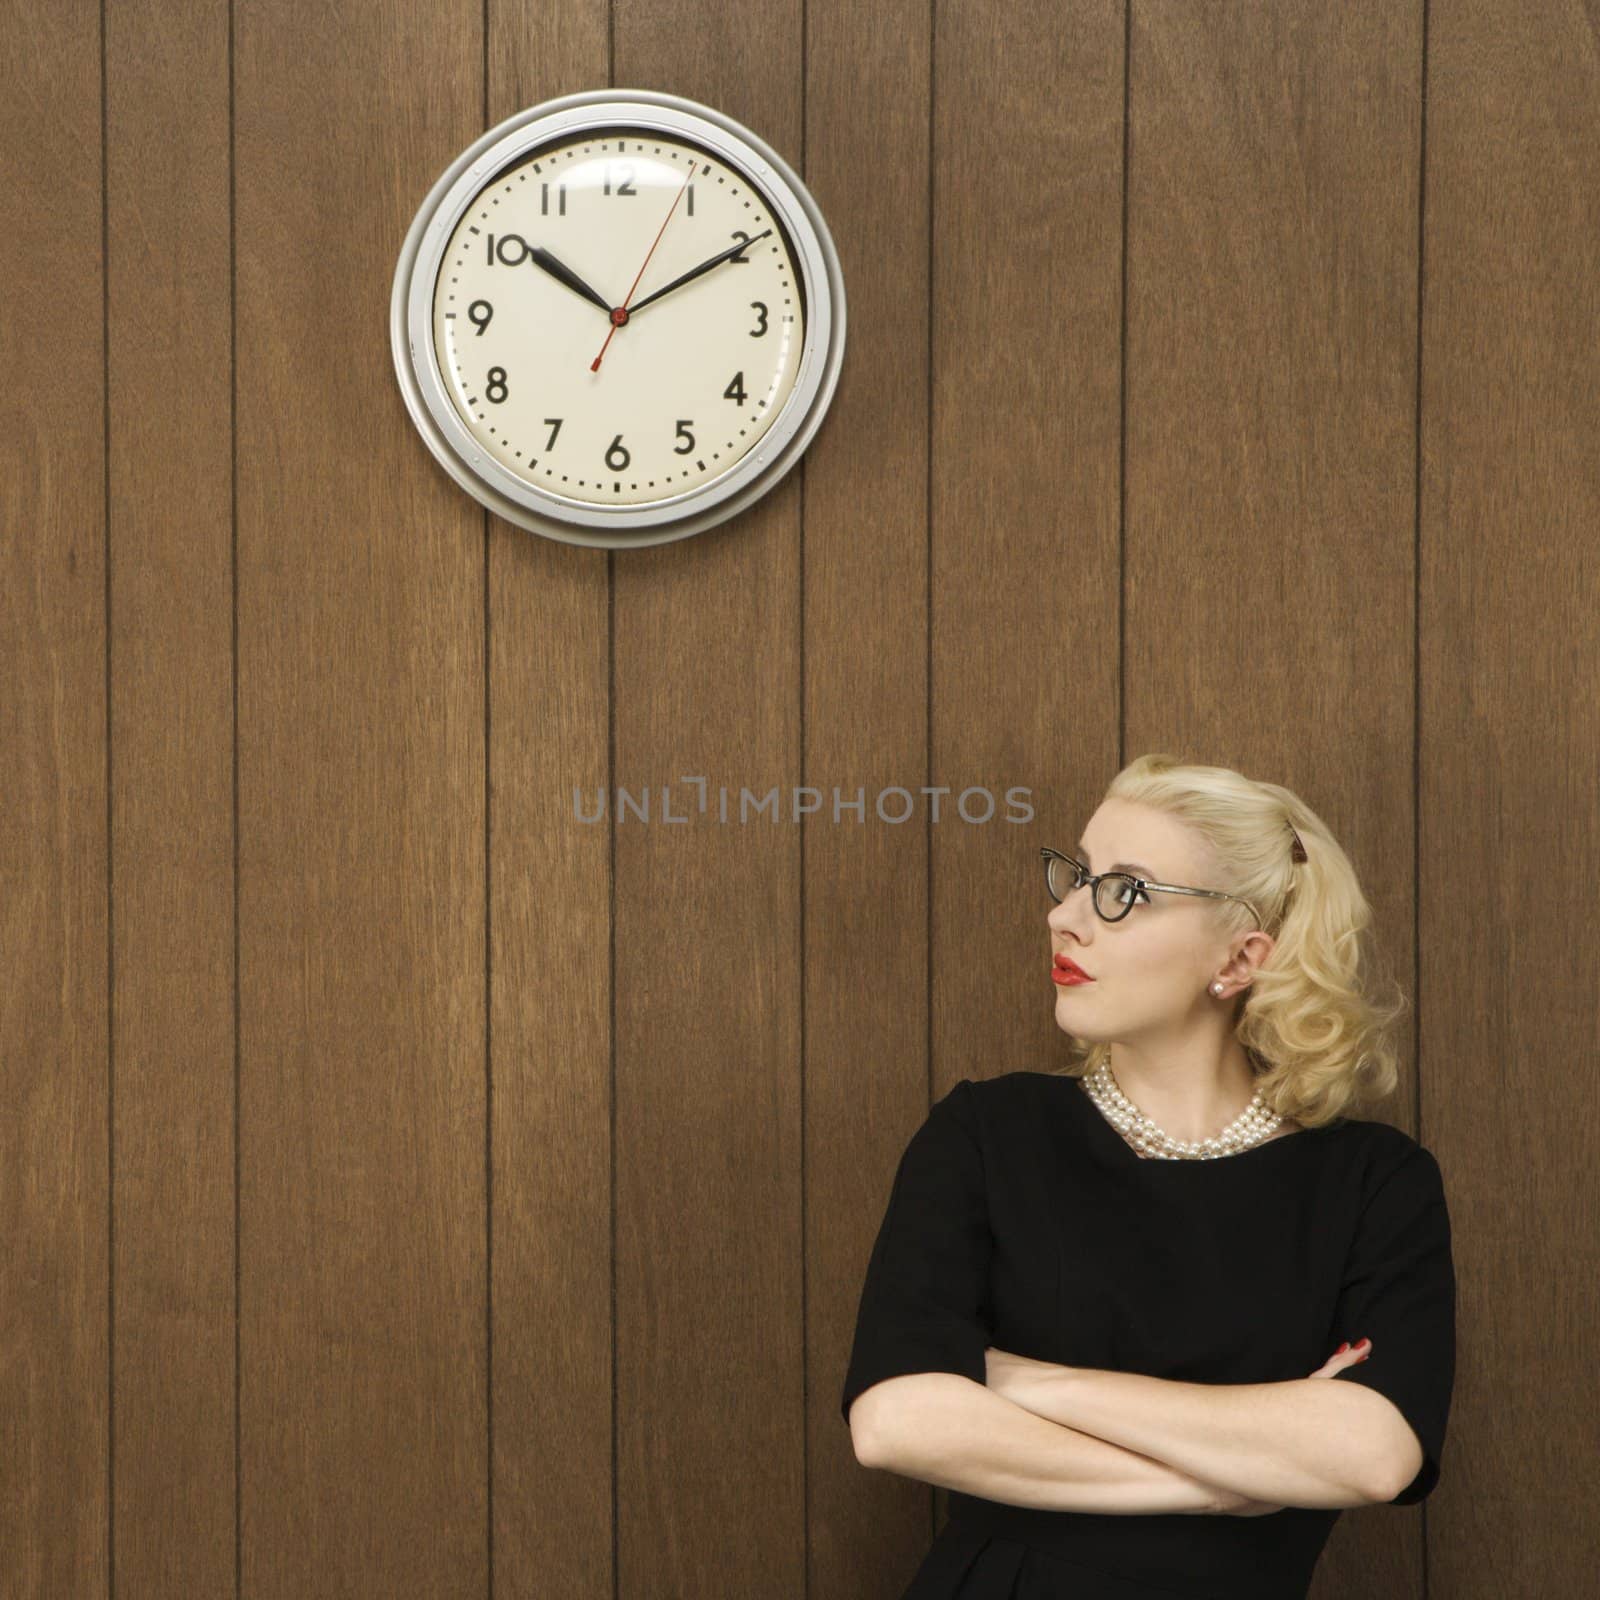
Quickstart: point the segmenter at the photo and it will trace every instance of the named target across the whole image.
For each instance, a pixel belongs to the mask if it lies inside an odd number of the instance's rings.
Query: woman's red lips
[[[1060,952],[1054,954],[1052,977],[1055,982],[1065,984],[1095,981],[1067,956]]]

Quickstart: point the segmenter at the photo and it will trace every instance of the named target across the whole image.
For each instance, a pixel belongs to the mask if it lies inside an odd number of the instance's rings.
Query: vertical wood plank
[[[235,1585],[235,1084],[232,409],[229,10],[223,0],[199,8],[172,0],[137,0],[106,9],[109,420],[114,1034],[114,1590],[129,1594],[231,1595]]]
[[[630,1423],[614,1415],[611,860],[611,819],[589,826],[576,821],[572,790],[610,790],[610,609],[612,564],[630,556],[550,541],[490,516],[488,547],[491,991],[493,1580],[495,1595],[558,1595],[575,1600],[610,1600],[614,1593],[613,1431]],[[552,97],[602,86],[609,80],[607,0],[566,6],[490,6],[488,125]]]
[[[102,1595],[108,1581],[111,1396],[108,1348],[109,876],[107,829],[105,369],[103,251],[102,44],[97,7],[65,2],[48,8],[8,2],[0,16],[3,63],[0,128],[6,226],[0,230],[0,352],[6,376],[5,426],[0,427],[0,641],[8,680],[0,704],[0,953],[0,1080],[8,1113],[0,1123],[0,1301],[5,1319],[0,1401],[7,1492],[0,1496],[0,1583],[8,1594]]]
[[[616,823],[616,1212],[618,1592],[697,1595],[781,1593],[799,1580],[804,1554],[800,1016],[800,847],[792,822],[717,822],[719,787],[728,785],[735,817],[740,785],[787,796],[800,780],[799,577],[801,466],[752,508],[702,535],[614,557],[614,781],[633,790],[674,788],[683,815],[686,775],[706,778],[710,810],[687,825]],[[670,0],[614,15],[613,83],[664,88],[721,109],[749,126],[801,171],[801,5],[795,0],[753,8],[721,0]]]
[[[1108,0],[995,8],[968,2],[937,7],[934,85],[932,524],[932,774],[949,792],[932,843],[932,1005],[935,1096],[963,1077],[1054,1068],[1060,1043],[1049,976],[1049,901],[1036,849],[1082,824],[1116,765],[1118,724],[1119,438],[1123,6]]]
[[[488,1587],[485,1056],[484,536],[482,515],[419,448],[395,381],[386,327],[395,260],[416,207],[447,162],[482,130],[483,8],[472,0],[272,4],[240,3],[236,18],[241,1333],[242,1583],[251,1596],[375,1593],[481,1596]]]
[[[827,422],[804,457],[803,766],[822,808],[804,823],[806,1394],[810,1594],[841,1597],[898,1594],[927,1549],[934,1495],[927,1484],[859,1467],[838,1407],[862,1278],[901,1149],[928,1109],[927,950],[928,681],[929,135],[932,11],[922,0],[902,0],[870,12],[838,0],[807,0],[805,45],[805,174],[839,248],[848,301],[846,361]],[[906,822],[884,821],[878,797],[899,787],[917,798]],[[904,802],[888,795],[884,814],[899,817]]]
[[[1055,1067],[1060,1043],[1049,976],[1049,902],[1037,851],[1082,823],[1116,765],[1119,697],[1115,625],[1119,603],[1118,444],[1123,8],[1112,0],[992,7],[969,0],[937,8],[934,84],[933,363],[931,551],[932,783],[949,787],[932,845],[931,995],[935,1097],[961,1078]],[[1005,798],[1011,788],[1024,790],[1020,809]]]
[[[1540,5],[1514,15],[1471,0],[1435,0],[1429,7],[1422,381],[1420,924],[1421,1126],[1450,1183],[1459,1298],[1456,1388],[1440,1488],[1426,1503],[1431,1597],[1581,1594],[1600,1562],[1591,1465],[1600,1455],[1600,1379],[1596,1379],[1594,1297],[1600,1229],[1599,1118],[1594,1075],[1596,969],[1591,887],[1600,871],[1595,814],[1600,782],[1600,570],[1595,561],[1600,514],[1600,392],[1594,372],[1600,308],[1600,78],[1592,10]]]
[[[1322,814],[1352,857],[1373,907],[1375,947],[1410,991],[1414,863],[1412,829],[1417,247],[1421,52],[1420,9],[1370,6],[1330,10],[1146,4],[1132,9],[1127,224],[1125,758],[1169,747],[1293,787]],[[1313,1592],[1332,1597],[1361,1587],[1397,1597],[1423,1594],[1421,1512],[1342,1516],[1319,1563]],[[1392,1105],[1375,1112],[1414,1132],[1411,1067]]]

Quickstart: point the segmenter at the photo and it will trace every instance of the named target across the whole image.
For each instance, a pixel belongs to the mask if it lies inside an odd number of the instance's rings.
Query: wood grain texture
[[[481,1595],[487,1591],[486,925],[483,517],[417,447],[394,375],[388,339],[389,288],[403,235],[434,177],[482,130],[482,6],[254,3],[238,5],[235,36],[238,423],[238,654],[241,1592],[268,1600],[313,1594]]]
[[[578,823],[573,791],[581,788],[586,810],[612,783],[612,572],[630,555],[548,541],[492,516],[488,518],[488,703],[491,971],[490,1036],[492,1187],[491,1538],[493,1592],[608,1600],[614,1590],[614,1437],[638,1425],[615,1409],[612,855],[612,823]],[[608,84],[610,8],[601,0],[574,5],[489,7],[487,127],[546,99]],[[631,938],[623,936],[625,975],[642,965]]]
[[[897,1594],[929,1545],[936,1492],[924,1484],[859,1468],[837,1408],[866,1258],[900,1150],[928,1106],[928,828],[921,787],[928,784],[928,480],[930,215],[929,116],[933,43],[928,6],[900,1],[866,9],[841,0],[807,0],[804,173],[835,234],[848,294],[848,351],[830,417],[804,460],[803,767],[822,808],[803,823],[806,1457],[810,1475],[807,1592],[841,1597]],[[905,806],[895,789],[917,797],[906,822],[885,823]]]
[[[0,230],[0,349],[6,380],[0,441],[0,920],[0,1082],[5,1110],[0,1122],[0,1440],[5,1489],[0,1495],[0,1595],[103,1593],[108,1571],[110,1391],[108,1072],[110,870],[107,811],[105,404],[101,51],[97,8],[80,0],[42,8],[10,0],[0,11],[0,141],[6,225]]]
[[[1037,846],[1067,847],[1116,767],[1119,699],[1119,427],[1123,70],[1123,8],[1109,0],[1063,7],[1045,2],[997,9],[969,0],[938,8],[935,40],[930,580],[932,782],[950,788],[939,823],[931,829],[933,1098],[961,1079],[1055,1064],[1048,897]]]
[[[113,1580],[122,1594],[228,1595],[235,1588],[236,1510],[234,692],[229,7],[139,0],[105,10],[111,587],[111,813],[113,846],[114,1314]],[[172,1538],[177,1506],[187,1536]]]
[[[1456,1388],[1441,1490],[1427,1502],[1429,1596],[1584,1595],[1600,1562],[1593,1464],[1600,1456],[1600,1385],[1593,1286],[1600,1277],[1600,1101],[1593,1072],[1599,983],[1590,888],[1600,868],[1595,818],[1600,782],[1600,571],[1595,554],[1600,518],[1600,383],[1600,72],[1593,8],[1540,5],[1514,16],[1475,0],[1430,9],[1421,437],[1420,882],[1421,1126],[1449,1181],[1460,1301]]]

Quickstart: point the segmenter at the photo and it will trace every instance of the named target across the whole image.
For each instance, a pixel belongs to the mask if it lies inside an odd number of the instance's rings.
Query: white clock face
[[[736,467],[770,429],[794,385],[805,340],[805,298],[789,235],[747,175],[708,150],[655,133],[592,129],[540,149],[490,180],[468,205],[443,251],[432,297],[434,344],[445,390],[476,444],[514,475],[546,491],[578,501],[617,506],[664,501],[701,487]]]

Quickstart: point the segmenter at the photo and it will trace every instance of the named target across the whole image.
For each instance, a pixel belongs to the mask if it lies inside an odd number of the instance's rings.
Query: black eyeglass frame
[[[1065,861],[1077,873],[1077,881],[1068,894],[1086,885],[1091,889],[1091,904],[1096,914],[1109,923],[1123,920],[1135,906],[1132,897],[1117,916],[1107,916],[1098,904],[1098,885],[1106,879],[1121,879],[1133,885],[1135,893],[1142,890],[1227,899],[1246,905],[1257,927],[1261,927],[1261,918],[1251,903],[1237,896],[1220,891],[1150,882],[1125,872],[1115,871],[1097,875],[1090,873],[1087,867],[1068,854],[1046,847],[1040,847],[1047,876],[1047,887],[1055,903],[1061,904],[1065,897],[1056,895],[1050,879],[1050,862],[1052,858]]]

